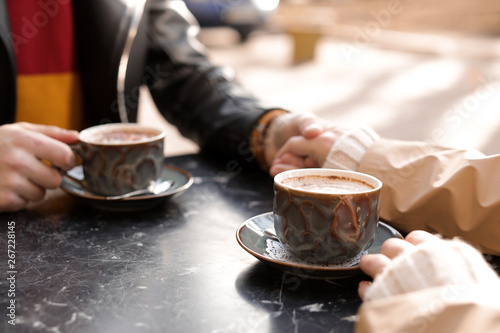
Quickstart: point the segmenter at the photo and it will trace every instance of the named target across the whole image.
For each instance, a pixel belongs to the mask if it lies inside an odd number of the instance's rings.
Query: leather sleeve
[[[0,105],[5,108],[0,111],[0,124],[11,123],[15,122],[16,96],[16,75],[14,53],[10,37],[9,19],[7,12],[6,4],[4,1],[0,1]]]
[[[203,46],[196,38],[199,27],[195,19],[182,1],[175,0],[167,1],[156,0],[149,3],[149,37],[153,46],[149,56],[147,71],[151,71],[151,79],[147,84],[154,100],[160,111],[167,120],[178,128],[181,134],[199,144],[202,151],[236,159],[244,163],[254,162],[255,158],[249,149],[248,140],[252,129],[261,115],[269,109],[259,104],[258,100],[246,92],[235,80],[231,69],[213,66],[206,57]]]
[[[500,223],[498,223],[500,214],[500,155],[486,156],[477,151],[446,148],[419,142],[380,139],[367,150],[358,171],[374,175],[383,182],[381,197],[381,218],[402,232],[407,232],[418,229],[440,234],[448,238],[457,236],[476,246],[484,253],[500,255]]]

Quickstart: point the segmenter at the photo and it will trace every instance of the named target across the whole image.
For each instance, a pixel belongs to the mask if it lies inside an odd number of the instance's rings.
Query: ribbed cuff
[[[500,289],[500,280],[478,250],[460,240],[438,240],[419,244],[413,251],[407,251],[393,259],[389,265],[376,277],[365,293],[364,301],[373,301],[397,295],[436,287],[451,286],[463,286],[480,285],[489,286],[493,289]]]
[[[331,149],[322,167],[325,168],[339,169],[356,171],[357,170],[362,159],[367,150],[373,143],[379,139],[379,135],[369,127],[359,127],[345,133],[337,140]]]

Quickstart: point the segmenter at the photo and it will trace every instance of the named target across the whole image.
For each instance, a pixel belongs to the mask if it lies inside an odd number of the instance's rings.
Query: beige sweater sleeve
[[[364,156],[367,150],[373,143],[379,139],[378,134],[368,127],[362,127],[364,126],[347,129],[343,129],[340,131],[340,135],[330,150],[322,167],[327,168],[356,171],[359,167],[360,162]],[[330,130],[335,133],[336,129],[334,128]]]
[[[468,333],[472,332],[491,333],[500,332],[500,307],[498,303],[498,292],[483,286],[472,285],[464,289],[456,288],[452,286],[442,286],[396,296],[377,301],[363,303],[358,312],[358,321],[355,327],[355,333]]]
[[[359,310],[359,320],[356,326],[357,333],[423,332],[464,332],[500,332],[500,279],[478,251],[459,240],[446,241],[437,239],[436,241],[423,243],[395,258],[374,280],[365,292],[365,301]]]
[[[368,148],[360,164],[358,171],[374,175],[383,182],[381,206],[381,218],[402,232],[407,232],[418,229],[440,234],[447,238],[458,236],[477,247],[484,253],[500,255],[500,155],[486,156],[476,151],[453,149],[435,146],[421,142],[417,142],[379,139]]]

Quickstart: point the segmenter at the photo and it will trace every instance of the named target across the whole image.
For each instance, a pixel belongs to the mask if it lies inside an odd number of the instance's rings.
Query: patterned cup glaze
[[[98,194],[107,196],[118,195],[145,188],[153,181],[159,177],[164,164],[164,157],[163,152],[165,132],[161,130],[136,124],[128,124],[117,123],[94,126],[83,130],[79,135],[79,143],[72,148],[82,159],[84,178],[81,184],[90,191]],[[142,133],[148,136],[141,139],[126,141],[117,140],[109,142],[100,140],[102,133]]]
[[[330,169],[298,169],[284,172],[277,175],[274,179],[274,195],[273,210],[275,231],[278,238],[292,253],[302,260],[314,263],[330,263],[343,261],[353,257],[360,253],[372,240],[379,220],[381,181],[372,176],[356,172]],[[368,184],[372,188],[351,193],[326,193],[304,190],[284,184],[282,182],[290,177],[316,176],[344,178]]]

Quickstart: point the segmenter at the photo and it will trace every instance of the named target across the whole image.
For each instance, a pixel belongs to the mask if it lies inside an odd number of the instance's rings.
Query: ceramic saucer
[[[291,274],[300,276],[305,278],[336,279],[350,277],[362,273],[358,265],[347,267],[333,267],[296,262],[278,260],[271,257],[266,250],[267,239],[273,239],[264,232],[267,229],[274,230],[273,212],[269,212],[251,218],[243,223],[238,229],[236,235],[237,240],[242,248],[257,258]],[[379,222],[374,239],[371,245],[364,250],[369,253],[380,253],[381,246],[384,241],[390,238],[403,238],[401,234],[396,230],[383,222]]]
[[[173,180],[174,184],[166,191],[158,194],[149,194],[116,200],[107,200],[105,196],[96,195],[88,191],[79,184],[67,177],[63,177],[63,181],[61,187],[65,192],[82,200],[97,208],[104,210],[121,212],[126,211],[131,211],[147,209],[151,208],[161,203],[167,198],[185,191],[193,184],[193,178],[190,173],[180,168],[171,165],[165,164],[160,176],[160,180]],[[82,166],[77,166],[68,172],[77,178],[83,178]]]

